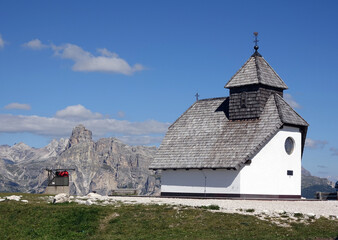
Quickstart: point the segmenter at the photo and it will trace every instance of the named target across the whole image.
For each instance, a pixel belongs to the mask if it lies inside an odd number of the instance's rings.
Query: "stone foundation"
[[[70,187],[68,186],[47,186],[47,188],[46,188],[44,193],[47,194],[55,195],[61,193],[65,193],[69,195],[70,191]]]

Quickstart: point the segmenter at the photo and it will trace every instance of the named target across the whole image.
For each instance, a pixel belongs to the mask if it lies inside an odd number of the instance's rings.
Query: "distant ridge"
[[[308,199],[312,199],[316,197],[315,196],[316,192],[335,192],[335,189],[332,187],[333,183],[326,178],[321,178],[314,176],[312,176],[310,172],[302,167],[302,194],[301,192],[302,197],[304,197]]]

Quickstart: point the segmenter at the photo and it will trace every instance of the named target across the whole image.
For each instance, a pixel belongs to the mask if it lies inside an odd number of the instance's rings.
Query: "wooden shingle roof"
[[[261,84],[282,89],[288,89],[287,85],[284,82],[267,62],[258,52],[255,52],[237,72],[229,81],[225,86],[225,88],[241,87],[242,86],[256,84]]]
[[[307,127],[307,122],[303,119],[277,94],[271,94],[259,119],[254,120],[228,121],[229,98],[217,98],[200,100],[196,102],[179,118],[169,127],[168,131],[161,144],[153,162],[150,166],[151,169],[163,169],[216,168],[237,169],[243,164],[252,159],[278,131],[284,124],[288,124]]]
[[[275,97],[276,102],[279,112],[280,117],[283,123],[292,125],[301,126],[308,126],[308,124],[298,113],[293,110],[291,106],[287,103],[285,101],[280,95],[276,94]]]

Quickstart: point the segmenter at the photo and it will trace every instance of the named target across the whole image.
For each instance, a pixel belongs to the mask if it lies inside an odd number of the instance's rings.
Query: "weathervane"
[[[255,32],[253,33],[255,37],[255,40],[253,41],[255,44],[254,48],[256,52],[257,52],[257,51],[259,48],[257,44],[259,41],[257,38],[258,34],[258,32]]]
[[[197,102],[198,100],[199,94],[197,93],[195,94],[196,100]]]

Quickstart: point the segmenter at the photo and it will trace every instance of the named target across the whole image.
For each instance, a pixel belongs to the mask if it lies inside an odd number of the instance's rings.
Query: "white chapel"
[[[283,98],[283,93],[288,87],[258,51],[257,43],[254,53],[226,84],[225,86],[230,92],[229,97],[223,97],[198,100],[181,115],[169,128],[150,167],[154,170],[161,170],[161,196],[241,198],[282,198],[292,199],[301,197],[301,161],[307,132],[308,124]]]

